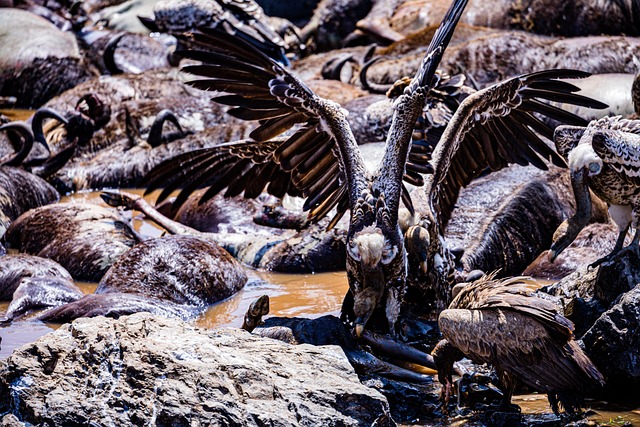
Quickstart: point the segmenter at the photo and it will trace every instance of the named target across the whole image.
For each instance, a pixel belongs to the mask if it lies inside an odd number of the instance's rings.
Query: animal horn
[[[383,94],[387,92],[393,85],[386,85],[375,83],[369,82],[367,76],[367,72],[370,66],[382,59],[382,57],[375,57],[365,62],[360,71],[359,75],[360,81],[362,88],[370,92]]]
[[[324,79],[342,81],[341,76],[342,70],[347,62],[354,62],[353,55],[344,55],[336,58],[333,58],[325,63],[322,68],[321,74]],[[343,83],[348,83],[352,79],[349,77],[348,81]]]
[[[64,124],[64,125],[68,125],[67,119],[54,110],[50,108],[39,108],[34,114],[31,124],[32,127],[34,140],[44,146],[50,156],[51,151],[46,140],[43,129],[43,123],[45,119],[49,118],[54,119]]]
[[[112,37],[108,42],[103,53],[103,60],[106,70],[112,75],[122,74],[123,70],[116,65],[115,58],[115,51],[120,40],[124,37],[125,33],[121,32]]]
[[[158,147],[162,142],[162,131],[164,123],[168,121],[174,125],[182,136],[184,133],[179,123],[178,119],[172,111],[168,109],[164,109],[158,113],[152,125],[148,136],[147,141],[152,147]]]
[[[0,126],[0,131],[12,131],[18,134],[20,138],[19,149],[14,155],[7,160],[1,163],[2,165],[11,166],[20,166],[26,157],[27,157],[33,146],[34,137],[30,127],[25,123],[20,121],[16,121]]]

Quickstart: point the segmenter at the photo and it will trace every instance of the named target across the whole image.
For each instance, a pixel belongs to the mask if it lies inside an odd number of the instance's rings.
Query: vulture
[[[309,221],[318,221],[332,212],[331,228],[349,210],[349,225],[346,240],[349,290],[343,305],[343,319],[351,323],[358,336],[372,318],[376,327],[393,335],[406,289],[407,255],[398,219],[400,200],[413,213],[413,197],[426,197],[430,212],[421,213],[420,224],[428,233],[428,242],[411,246],[425,248],[426,256],[419,257],[429,271],[429,281],[447,301],[450,297],[449,272],[455,267],[442,236],[460,188],[485,171],[499,169],[513,163],[547,168],[546,160],[562,166],[566,163],[541,137],[552,138],[554,129],[539,117],[545,116],[563,123],[583,126],[587,121],[539,99],[602,108],[603,104],[575,93],[579,88],[559,79],[587,77],[588,73],[572,70],[543,71],[514,78],[474,93],[461,102],[434,150],[427,138],[411,141],[416,123],[420,118],[430,93],[448,77],[435,72],[467,1],[454,0],[433,38],[417,73],[394,102],[394,111],[382,160],[375,172],[367,169],[346,117],[346,111],[333,101],[321,98],[291,72],[248,43],[217,30],[203,28],[189,36],[192,48],[180,54],[202,64],[185,66],[182,70],[202,78],[188,82],[192,86],[221,93],[212,101],[233,107],[227,112],[235,117],[258,122],[249,142],[224,144],[179,155],[157,166],[146,176],[147,193],[162,187],[158,202],[181,187],[174,205],[180,206],[195,189],[209,187],[200,200],[204,201],[226,188],[225,196],[256,197],[264,191],[280,198],[286,194],[307,198],[302,209],[309,211]],[[415,185],[426,185],[426,190],[409,193],[402,180]],[[414,229],[412,236],[423,236],[427,234]],[[284,133],[285,141],[272,139]]]
[[[442,397],[447,402],[451,392],[453,363],[465,356],[478,364],[488,363],[492,365],[498,374],[504,394],[500,409],[509,409],[514,388],[520,382],[537,391],[547,394],[551,407],[555,414],[559,413],[559,402],[569,414],[583,407],[582,396],[592,388],[604,385],[604,378],[573,338],[573,323],[559,313],[557,306],[550,301],[536,296],[533,291],[539,286],[528,277],[517,277],[495,280],[495,274],[485,275],[473,283],[459,283],[453,290],[456,295],[447,309],[439,314],[438,324],[444,339],[437,344],[432,353],[443,389]]]
[[[590,221],[591,205],[590,190],[609,205],[609,214],[618,227],[619,235],[613,250],[610,254],[594,262],[591,266],[596,266],[606,261],[611,261],[623,250],[639,251],[640,232],[638,228],[640,224],[640,120],[631,120],[616,116],[593,120],[586,127],[574,126],[560,126],[555,130],[554,139],[557,150],[568,162],[576,205],[576,213],[569,219],[563,222],[554,233],[553,242],[548,255],[550,261],[554,261],[559,254],[574,241],[578,234]],[[632,243],[623,248],[625,237],[630,227],[636,230]]]

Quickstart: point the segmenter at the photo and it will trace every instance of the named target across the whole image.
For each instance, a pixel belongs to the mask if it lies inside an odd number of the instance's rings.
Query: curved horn
[[[51,151],[46,140],[43,129],[43,123],[45,119],[49,118],[57,120],[67,126],[68,121],[56,111],[46,107],[44,107],[39,109],[35,112],[31,122],[33,133],[34,140],[44,146],[47,152],[50,156]]]
[[[2,165],[11,166],[20,166],[26,157],[27,157],[33,146],[34,137],[30,127],[25,123],[21,121],[16,121],[0,126],[0,131],[13,131],[22,136],[19,150],[11,157],[2,163]]]
[[[32,173],[40,177],[45,179],[51,176],[63,167],[73,156],[75,152],[77,144],[73,143],[62,150],[46,159],[46,161],[40,165],[32,167]]]
[[[342,81],[341,77],[341,73],[344,66],[347,62],[354,62],[353,56],[349,54],[345,55],[342,55],[331,59],[324,64],[321,71],[321,74],[324,79]]]
[[[106,45],[103,54],[103,60],[106,70],[112,75],[121,74],[125,71],[118,67],[115,61],[115,51],[119,42],[123,38],[126,33],[120,32],[111,38]]]
[[[373,43],[374,44],[369,45],[362,58],[361,63],[366,63],[371,60],[374,56],[376,48],[378,47],[377,44]]]
[[[137,16],[140,22],[148,29],[152,32],[161,32],[154,19],[146,17],[140,16],[139,15]]]
[[[370,66],[382,59],[382,57],[374,57],[366,62],[362,67],[359,75],[360,81],[362,88],[370,92],[375,93],[379,93],[383,94],[387,92],[393,85],[386,85],[374,83],[370,83],[367,79],[367,72]]]
[[[153,147],[159,146],[162,142],[162,131],[164,123],[168,121],[174,125],[183,136],[184,132],[181,127],[177,118],[171,110],[165,109],[158,113],[151,127],[149,134],[147,138],[147,142]]]

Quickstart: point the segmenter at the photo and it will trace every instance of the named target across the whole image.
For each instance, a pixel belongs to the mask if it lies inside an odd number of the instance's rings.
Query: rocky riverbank
[[[276,426],[317,425],[351,426],[368,425],[386,426],[395,425],[389,415],[389,404],[382,394],[362,384],[341,349],[336,346],[289,345],[272,339],[261,338],[239,329],[198,329],[178,320],[155,317],[147,313],[140,313],[114,320],[102,317],[79,319],[19,349],[0,364],[0,412],[17,415],[23,423],[44,426],[131,425],[182,426],[219,425],[234,426]],[[6,415],[6,422],[13,418]]]

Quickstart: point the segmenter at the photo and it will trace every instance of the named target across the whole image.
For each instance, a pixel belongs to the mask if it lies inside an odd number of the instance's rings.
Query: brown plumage
[[[419,151],[410,155],[410,142],[414,124],[422,110],[426,96],[438,80],[433,78],[438,64],[467,0],[456,0],[438,33],[434,38],[419,72],[399,99],[387,140],[387,148],[381,164],[374,173],[368,171],[342,108],[334,102],[317,97],[305,84],[250,45],[220,32],[209,30],[193,35],[193,41],[207,51],[187,51],[184,56],[207,63],[185,67],[185,71],[208,78],[190,82],[198,88],[230,93],[213,100],[235,107],[228,113],[243,120],[257,120],[261,125],[250,134],[256,144],[228,145],[222,151],[214,149],[180,157],[150,173],[150,191],[159,181],[168,186],[186,185],[187,193],[200,186],[211,185],[203,200],[228,186],[227,194],[257,195],[269,181],[269,193],[281,196],[288,192],[307,197],[304,209],[310,211],[310,218],[316,220],[325,216],[334,206],[338,209],[331,226],[350,209],[351,218],[347,239],[347,270],[353,302],[355,330],[360,333],[375,310],[380,308],[388,322],[389,331],[394,333],[406,279],[406,256],[397,218],[400,199],[411,208],[410,198],[402,183],[403,176],[412,171],[417,175],[430,171],[428,164],[429,157],[422,152],[420,144],[414,144]],[[267,142],[296,125],[300,124],[283,143]]]
[[[192,41],[206,50],[190,50],[182,54],[205,64],[186,66],[184,70],[205,78],[189,82],[197,88],[228,93],[213,100],[232,107],[228,113],[241,119],[258,121],[259,125],[251,134],[256,143],[231,144],[178,156],[154,169],[147,177],[147,192],[164,185],[163,197],[179,187],[184,187],[180,201],[197,188],[210,186],[201,200],[206,200],[227,186],[226,195],[244,194],[254,197],[268,185],[267,192],[279,196],[289,194],[307,197],[304,206],[311,221],[317,221],[336,208],[330,227],[349,210],[350,222],[347,240],[347,268],[353,307],[343,306],[343,312],[361,331],[376,309],[387,320],[392,332],[405,288],[406,272],[403,238],[398,227],[398,211],[400,200],[413,212],[413,202],[402,180],[418,185],[427,182],[428,212],[419,224],[429,231],[431,238],[427,261],[430,269],[428,281],[442,289],[441,295],[448,295],[447,273],[451,268],[441,236],[460,188],[488,169],[495,170],[515,163],[546,168],[545,159],[561,165],[565,163],[540,137],[551,137],[554,130],[535,116],[539,114],[567,123],[586,123],[581,118],[539,100],[554,100],[581,105],[602,106],[596,101],[574,94],[579,88],[556,79],[585,77],[586,73],[570,70],[552,70],[518,77],[470,95],[451,118],[435,151],[440,154],[431,161],[429,142],[421,139],[411,142],[415,124],[423,110],[428,95],[439,82],[436,71],[439,60],[466,2],[457,0],[433,40],[420,70],[394,103],[395,112],[387,138],[386,150],[380,166],[373,173],[367,170],[342,108],[334,102],[318,97],[300,80],[247,43],[213,30],[194,34]],[[288,131],[282,143],[272,139]],[[425,178],[432,168],[436,170],[432,180]]]
[[[562,404],[567,412],[573,412],[582,406],[582,396],[592,387],[605,384],[603,377],[574,339],[572,322],[561,315],[557,307],[552,302],[535,296],[533,292],[538,285],[528,277],[516,277],[494,281],[491,274],[469,284],[460,284],[453,290],[461,289],[448,308],[441,313],[438,322],[444,339],[434,350],[433,355],[446,398],[451,384],[451,374],[454,360],[459,360],[463,355],[477,363],[490,363],[499,375],[505,393],[502,408],[508,407],[515,385],[519,381],[536,390],[547,394],[554,413],[558,413],[558,403]]]

